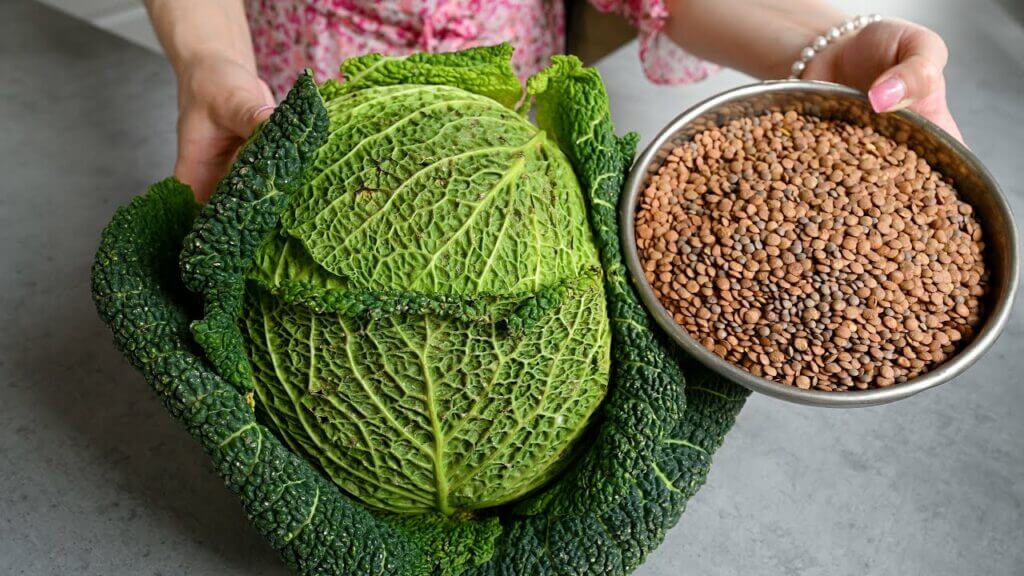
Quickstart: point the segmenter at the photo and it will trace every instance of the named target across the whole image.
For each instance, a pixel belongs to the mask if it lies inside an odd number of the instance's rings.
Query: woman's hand
[[[850,17],[822,0],[667,0],[669,15],[664,31],[679,45],[693,54],[764,79],[784,79],[802,50],[830,28]],[[808,64],[801,78],[839,82],[867,92],[876,111],[885,112],[907,107],[921,114],[959,139],[960,133],[947,108],[943,72],[947,57],[946,45],[936,33],[919,25],[896,19],[886,19],[869,25],[854,34],[844,36],[817,55]]]
[[[193,188],[197,200],[205,202],[213,192],[219,180],[226,174],[240,146],[271,113],[274,106],[274,99],[267,85],[248,67],[225,57],[213,56],[199,59],[184,66],[179,74],[178,98],[179,104],[177,159],[174,171],[176,177]]]
[[[271,112],[275,101],[268,87],[257,75],[251,40],[242,0],[144,0],[154,29],[175,72],[178,83],[178,140],[175,176],[193,188],[197,200],[205,203],[229,168],[239,147]]]
[[[888,112],[908,108],[923,115],[958,139],[963,139],[947,105],[943,69],[947,61],[947,48],[941,37],[927,28],[905,21],[887,19],[867,26],[858,32],[826,49],[809,62],[801,78],[839,82],[867,92],[873,108],[878,112]]]

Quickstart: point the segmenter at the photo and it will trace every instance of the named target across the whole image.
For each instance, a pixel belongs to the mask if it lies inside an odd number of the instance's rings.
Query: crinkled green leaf
[[[430,575],[429,561],[416,540],[347,497],[300,456],[285,448],[270,431],[259,424],[244,397],[192,351],[186,307],[189,296],[178,279],[178,251],[199,210],[189,188],[170,178],[152,187],[149,193],[118,210],[103,234],[92,272],[93,297],[100,316],[113,330],[116,345],[143,375],[168,410],[204,448],[230,490],[237,494],[248,517],[295,571],[310,575],[377,574]]]
[[[317,88],[310,73],[306,72],[299,77],[295,85],[270,118],[241,150],[236,161],[208,204],[202,208],[195,225],[186,238],[180,256],[182,276],[188,289],[205,295],[205,316],[193,324],[193,335],[220,374],[242,390],[251,387],[251,373],[236,323],[241,311],[245,272],[249,267],[257,249],[276,227],[291,192],[303,182],[312,155],[322,144],[327,129],[327,117]]]
[[[671,356],[657,343],[655,328],[636,297],[622,261],[616,208],[636,142],[635,135],[617,138],[609,117],[605,92],[596,71],[583,68],[575,58],[556,58],[554,65],[528,86],[537,97],[537,121],[554,135],[573,162],[584,190],[604,270],[613,342],[613,370],[611,386],[602,410],[604,419],[590,447],[559,482],[519,508],[520,517],[509,523],[490,562],[466,573],[474,576],[540,574],[626,575],[638,567],[680,517],[687,502],[704,482],[711,460],[749,392],[685,358]],[[684,387],[683,366],[689,376]]]
[[[327,103],[331,131],[312,163],[310,180],[295,192],[283,218],[286,233],[300,239],[314,260],[352,289],[417,291],[435,294],[503,293],[532,290],[560,282],[598,264],[579,187],[564,154],[533,124],[492,100],[447,86],[371,87],[338,97]]]
[[[302,304],[288,303],[253,285],[243,315],[256,385],[256,403],[290,444],[313,459],[346,490],[376,508],[400,512],[449,511],[493,507],[517,498],[545,482],[566,463],[564,457],[604,395],[608,372],[608,330],[600,275],[592,274],[570,288],[555,307],[547,310],[524,330],[511,331],[496,323],[426,314],[392,314],[376,318],[332,312],[319,313]]]
[[[372,54],[346,60],[341,67],[344,83],[332,86],[330,97],[371,87],[418,84],[443,85],[455,87],[491,98],[509,108],[514,107],[521,98],[522,88],[510,61],[513,49],[508,43],[494,46],[474,48],[457,52],[436,54],[418,53],[406,56],[387,56]]]
[[[610,118],[606,93],[597,70],[586,68],[574,57],[555,57],[552,66],[530,80],[527,91],[535,97],[537,120],[542,128],[552,134],[572,161],[589,200],[590,223],[595,231],[604,270],[613,341],[612,386],[602,410],[605,419],[592,447],[566,479],[538,500],[523,507],[525,511],[541,507],[552,513],[565,514],[608,507],[629,491],[631,482],[649,466],[655,449],[679,419],[686,405],[682,374],[654,339],[655,327],[635,295],[624,266],[617,231],[617,202],[635,148],[636,135],[617,138]]]

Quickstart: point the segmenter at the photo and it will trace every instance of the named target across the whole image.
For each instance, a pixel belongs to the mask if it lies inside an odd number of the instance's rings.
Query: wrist
[[[845,20],[817,36],[802,49],[792,63],[789,75],[789,79],[828,80],[835,81],[846,46],[860,34],[867,27],[882,20],[881,16],[874,14],[853,17]]]
[[[179,83],[201,70],[211,68],[222,65],[237,66],[255,74],[255,66],[248,62],[244,56],[219,47],[192,47],[188,52],[180,53],[170,60]]]
[[[189,109],[207,108],[213,101],[211,97],[211,91],[216,92],[221,80],[227,76],[229,71],[237,69],[241,65],[228,54],[221,51],[202,51],[198,50],[187,55],[183,55],[172,60],[177,82],[177,96],[179,113]]]
[[[788,78],[793,60],[807,44],[830,27],[842,22],[847,15],[822,0],[789,0],[780,3],[776,0],[668,0],[669,13],[663,31],[675,42],[693,55],[733,68],[762,79]]]
[[[173,68],[179,79],[198,63],[220,59],[234,62],[255,73],[255,63],[250,34],[242,0],[145,0],[156,33]]]
[[[805,80],[812,80],[835,81],[840,64],[844,48],[860,31],[846,35],[830,43],[823,50],[819,50],[811,60],[805,63],[805,68],[798,78]]]
[[[794,62],[801,61],[805,54],[805,49],[814,46],[819,38],[828,38],[826,46],[815,50],[814,58],[806,61],[807,66],[814,60],[818,60],[817,56],[827,53],[834,54],[838,45],[846,41],[850,35],[843,34],[836,38],[829,39],[829,31],[841,25],[850,18],[844,13],[833,9],[821,10],[823,11],[792,18],[784,31],[785,39],[782,43],[784,49],[777,51],[771,65],[771,73],[768,79],[783,79],[792,77]]]

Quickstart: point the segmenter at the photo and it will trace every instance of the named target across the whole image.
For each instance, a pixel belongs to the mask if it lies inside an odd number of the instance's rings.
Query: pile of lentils
[[[635,219],[639,258],[656,295],[680,326],[716,354],[754,374],[804,389],[841,391],[890,386],[918,376],[947,359],[972,336],[979,325],[988,276],[983,256],[982,230],[970,205],[961,200],[953,187],[912,150],[866,127],[811,117],[791,111],[741,119],[705,131],[667,153],[642,195]]]

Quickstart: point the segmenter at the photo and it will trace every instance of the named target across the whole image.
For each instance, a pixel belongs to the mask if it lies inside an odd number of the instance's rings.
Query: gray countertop
[[[173,160],[175,112],[173,78],[162,58],[25,0],[0,2],[0,169],[3,191],[0,195],[0,528],[0,575],[283,575],[287,572],[245,519],[195,443],[171,421],[142,380],[114,350],[107,330],[96,318],[89,295],[89,268],[99,233],[115,208],[170,172]],[[1024,306],[1018,306],[1004,336],[983,360],[955,382],[891,406],[844,411],[800,407],[753,396],[716,460],[707,485],[692,501],[681,522],[637,574],[646,576],[682,574],[844,574],[1024,575]],[[953,108],[969,143],[1001,182],[1017,215],[1024,214],[1024,178],[1019,177],[1024,140],[1024,34],[1020,25],[993,2],[949,2],[930,2],[918,17],[941,31],[953,47],[948,74]],[[619,128],[640,130],[647,140],[661,124],[697,99],[741,81],[735,73],[724,73],[704,84],[678,88],[653,88],[641,78],[632,44],[601,62]]]

